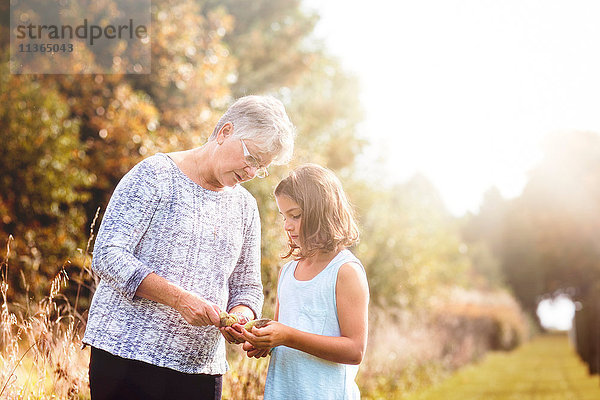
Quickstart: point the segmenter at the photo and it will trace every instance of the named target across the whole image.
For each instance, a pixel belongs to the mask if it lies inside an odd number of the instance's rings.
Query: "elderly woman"
[[[138,164],[122,178],[110,200],[96,239],[92,267],[101,279],[93,298],[83,342],[91,346],[90,383],[92,399],[220,399],[222,375],[227,369],[223,336],[230,342],[238,341],[223,330],[219,331],[221,310],[253,319],[260,315],[263,299],[260,272],[260,221],[256,201],[247,190],[237,184],[256,177],[266,177],[268,165],[287,163],[293,150],[294,129],[281,102],[271,97],[247,96],[236,101],[222,117],[205,145],[186,151],[151,156]]]

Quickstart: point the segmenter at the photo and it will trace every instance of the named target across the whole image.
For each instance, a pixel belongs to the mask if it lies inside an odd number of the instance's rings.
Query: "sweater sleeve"
[[[152,267],[142,262],[134,256],[134,251],[149,226],[160,199],[159,186],[159,180],[151,162],[147,159],[136,165],[124,176],[117,186],[109,202],[98,233],[93,252],[92,269],[103,280],[121,293],[128,299],[133,299],[137,289],[143,279],[153,271]]]
[[[249,220],[244,233],[245,237],[240,256],[232,273],[229,279],[229,298],[227,308],[228,311],[238,305],[244,305],[252,309],[257,319],[261,316],[264,297],[262,289],[261,274],[261,263],[260,250],[261,234],[260,217],[256,203],[254,200]]]

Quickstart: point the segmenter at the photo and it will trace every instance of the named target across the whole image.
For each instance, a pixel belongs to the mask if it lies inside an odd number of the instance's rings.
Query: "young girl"
[[[352,209],[337,177],[330,170],[310,164],[296,169],[276,187],[274,192],[278,208],[284,219],[284,228],[289,240],[289,251],[286,257],[293,256],[294,260],[284,265],[280,272],[274,321],[262,328],[253,328],[251,333],[244,330],[244,348],[250,357],[262,357],[271,352],[264,399],[357,399],[361,396],[354,380],[366,349],[369,291],[365,272],[360,262],[347,248],[357,242],[359,236]]]

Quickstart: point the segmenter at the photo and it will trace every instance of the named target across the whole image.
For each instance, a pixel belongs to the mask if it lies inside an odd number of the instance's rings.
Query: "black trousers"
[[[140,361],[125,359],[111,354],[103,350],[92,347],[89,372],[91,396],[92,400],[114,400],[121,399],[160,400],[185,399],[204,400],[220,400],[222,389],[222,375],[187,374],[167,368],[160,367]]]

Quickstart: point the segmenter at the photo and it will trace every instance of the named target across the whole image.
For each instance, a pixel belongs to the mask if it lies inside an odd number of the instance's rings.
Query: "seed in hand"
[[[267,325],[272,319],[264,318],[247,321],[245,317],[235,314],[230,314],[226,312],[222,311],[219,313],[220,321],[221,326],[226,327],[231,327],[234,323],[244,324],[244,328],[248,331],[251,331],[253,327],[261,328]]]
[[[271,320],[272,319],[267,318],[263,318],[259,319],[251,320],[244,325],[244,327],[247,331],[251,331],[252,327],[261,328],[267,325]]]
[[[221,326],[225,327],[229,327],[236,323],[240,323],[240,317],[236,314],[230,314],[224,311],[221,311],[219,315],[220,319],[220,322]]]

